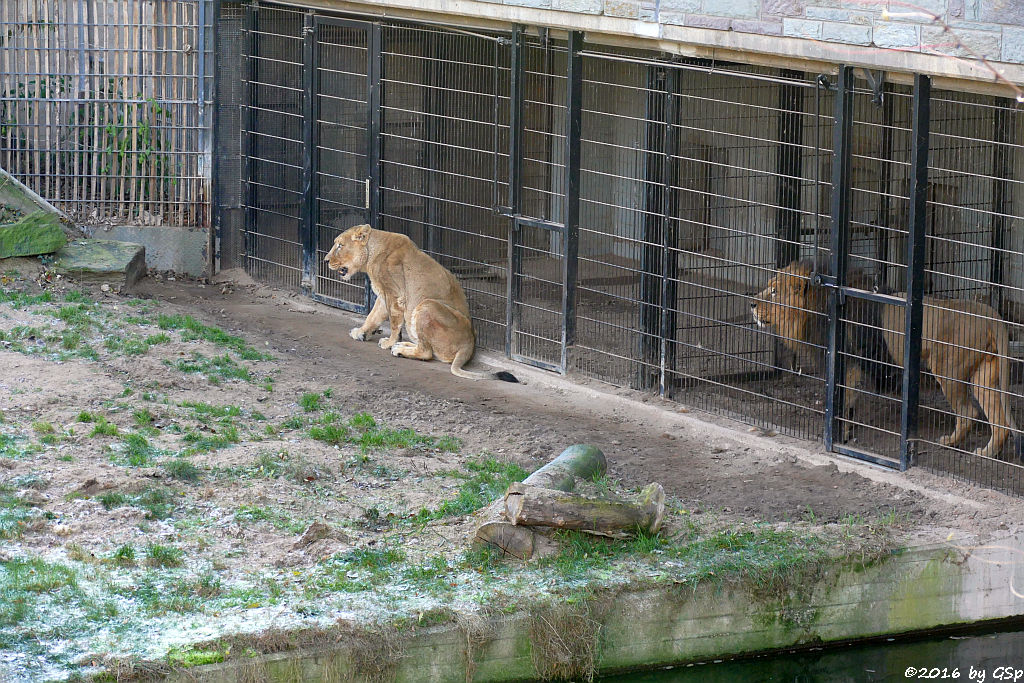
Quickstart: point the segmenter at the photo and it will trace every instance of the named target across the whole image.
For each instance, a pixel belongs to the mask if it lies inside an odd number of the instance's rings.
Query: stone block
[[[870,45],[872,40],[872,27],[834,22],[822,22],[821,35],[821,40],[856,45]]]
[[[977,19],[982,21],[999,23],[1004,25],[1024,27],[1024,3],[1019,0],[977,0]]]
[[[605,0],[604,5],[604,13],[606,16],[630,18],[639,18],[639,3],[634,1],[626,0]]]
[[[783,18],[783,24],[782,33],[786,36],[802,38],[820,39],[822,31],[822,22],[814,20]]]
[[[798,17],[804,14],[806,4],[805,0],[763,0],[762,9],[764,15],[776,15],[782,17]]]
[[[551,9],[586,14],[601,14],[603,10],[603,0],[551,0]]]
[[[699,13],[701,6],[701,0],[663,0],[660,6],[663,17],[667,10],[676,13],[680,12],[695,13]],[[683,23],[682,19],[676,23]]]
[[[1024,28],[1014,28],[1008,27],[1003,30],[1002,50],[1000,60],[1006,62],[1024,64]]]
[[[944,31],[941,26],[921,26],[921,49],[925,52],[971,58],[975,55],[980,55],[990,59],[998,59],[1001,52],[1002,33],[986,31],[976,31],[963,29],[952,32]]]
[[[146,274],[145,249],[142,245],[114,240],[86,239],[69,242],[56,253],[55,267],[77,278],[92,282],[102,282],[121,287],[130,287]]]
[[[847,22],[850,18],[850,11],[845,9],[815,6],[808,6],[805,11],[806,18],[811,19],[818,19],[836,22]]]
[[[699,28],[704,28],[720,30],[729,30],[733,20],[727,17],[700,15],[695,15],[691,14],[686,16],[686,25]]]
[[[898,48],[903,49],[912,48],[916,49],[920,47],[920,25],[891,22],[879,22],[874,25],[873,41],[876,46],[883,48]]]
[[[702,13],[711,16],[722,16],[732,18],[740,18],[753,19],[758,18],[760,8],[758,0],[704,0],[703,4]]]
[[[732,30],[738,32],[765,35],[782,35],[782,21],[755,21],[736,19],[732,23]]]
[[[31,256],[55,252],[66,243],[67,239],[59,219],[56,215],[36,210],[14,222],[0,225],[0,259],[21,256]]]
[[[551,9],[551,0],[504,0],[503,4],[510,5],[528,7],[547,9]]]

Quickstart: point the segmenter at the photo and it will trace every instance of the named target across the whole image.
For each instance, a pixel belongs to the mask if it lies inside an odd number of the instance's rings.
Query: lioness
[[[423,360],[438,359],[451,365],[451,372],[457,376],[472,379],[497,379],[517,383],[515,376],[507,372],[480,373],[464,370],[463,366],[471,360],[475,350],[475,336],[464,291],[454,275],[421,250],[405,235],[372,229],[369,225],[360,225],[348,229],[337,237],[325,258],[329,268],[340,273],[343,280],[348,281],[357,273],[366,272],[377,299],[363,325],[350,331],[351,338],[362,341],[375,332],[386,318],[390,321],[391,335],[379,341],[380,348],[391,350],[392,355]],[[404,325],[412,342],[399,342],[399,335]]]
[[[986,445],[975,450],[975,455],[998,456],[1015,426],[1008,402],[1008,333],[1005,324],[991,307],[978,302],[940,299],[925,296],[924,300],[921,369],[933,373],[957,418],[953,433],[938,440],[941,445],[955,446],[963,441],[970,429],[970,420],[979,414],[970,397],[972,391],[990,426],[990,439]],[[773,327],[786,346],[799,354],[824,343],[825,326],[817,321],[826,321],[827,292],[811,281],[812,267],[810,261],[797,261],[782,269],[754,299],[750,306],[757,325]],[[872,342],[865,343],[863,337],[873,325],[881,329],[885,349],[897,366],[903,364],[904,307],[871,303],[858,298],[848,302],[856,308],[846,318],[854,323],[852,359],[872,359]],[[855,366],[853,377],[848,371],[846,386],[855,387],[861,374]],[[868,288],[863,276],[857,275],[850,284],[859,288]],[[858,392],[854,390],[846,408],[851,411]],[[1018,454],[1023,444],[1016,438]]]

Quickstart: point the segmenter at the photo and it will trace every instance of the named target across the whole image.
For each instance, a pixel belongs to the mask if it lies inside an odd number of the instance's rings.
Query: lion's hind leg
[[[944,396],[947,400],[955,417],[955,425],[952,433],[938,439],[939,444],[945,446],[956,446],[964,440],[969,432],[974,418],[978,416],[978,412],[971,400],[968,385],[963,381],[936,373],[936,379]]]
[[[990,440],[984,447],[976,450],[975,454],[986,457],[996,456],[1000,453],[1011,432],[1007,427],[1010,423],[1004,408],[1004,398],[1000,390],[1000,366],[999,357],[988,355],[973,374],[972,379],[974,393],[989,423],[991,430]]]

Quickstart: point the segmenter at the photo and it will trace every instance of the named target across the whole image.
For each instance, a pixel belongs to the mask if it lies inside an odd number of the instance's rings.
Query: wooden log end
[[[645,531],[650,534],[656,534],[660,529],[664,521],[665,505],[665,495],[663,486],[655,482],[650,484],[641,491],[640,504],[648,513],[650,521]]]

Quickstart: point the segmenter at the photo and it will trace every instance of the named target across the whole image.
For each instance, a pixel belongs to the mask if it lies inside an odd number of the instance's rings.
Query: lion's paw
[[[394,342],[389,338],[385,337],[380,340],[378,344],[380,348],[386,350],[392,348]]]
[[[366,337],[361,328],[354,328],[349,331],[349,336],[355,340],[360,341],[365,341]]]
[[[949,446],[952,442],[951,435],[946,435],[940,437],[937,441],[939,445],[944,446]]]

